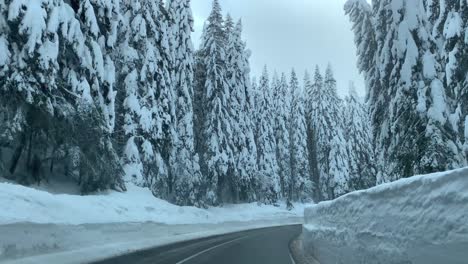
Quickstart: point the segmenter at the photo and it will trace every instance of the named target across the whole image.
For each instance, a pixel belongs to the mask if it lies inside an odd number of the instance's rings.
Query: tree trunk
[[[9,171],[12,176],[15,173],[18,163],[23,151],[25,142],[25,136],[23,133],[22,138],[20,144],[15,150],[10,163],[11,165]]]
[[[31,167],[31,160],[32,162],[31,158],[32,150],[33,145],[32,147],[33,136],[33,132],[31,129],[29,136],[28,155],[27,153],[27,166],[29,170]]]

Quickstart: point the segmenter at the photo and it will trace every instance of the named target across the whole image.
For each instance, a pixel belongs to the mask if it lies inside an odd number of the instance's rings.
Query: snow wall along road
[[[307,254],[313,255],[321,264],[336,263],[350,264],[359,263],[415,263],[433,264],[448,263],[468,263],[468,168],[448,172],[419,176],[376,187],[368,190],[351,193],[334,201],[320,203],[305,210],[305,221],[303,233],[303,247]]]

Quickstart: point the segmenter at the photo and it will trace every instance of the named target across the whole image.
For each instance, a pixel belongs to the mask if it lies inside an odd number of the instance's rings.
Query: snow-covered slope
[[[59,194],[55,194],[10,183],[0,183],[0,202],[2,206],[0,212],[0,224],[8,224],[21,222],[76,225],[81,224],[139,222],[151,222],[167,224],[198,224],[219,223],[231,221],[238,221],[243,222],[266,219],[270,220],[302,216],[304,205],[295,204],[295,210],[287,211],[282,203],[280,207],[268,206],[255,203],[250,204],[228,205],[217,208],[210,208],[206,210],[193,207],[184,207],[176,206],[154,197],[150,190],[129,184],[128,191],[123,193],[111,191],[94,195],[86,196]]]
[[[379,186],[369,190],[351,193],[334,201],[320,203],[305,210],[304,239],[304,248],[309,254],[313,254],[321,263],[403,263],[466,263],[468,255],[468,168],[458,170],[428,175],[418,176]]]

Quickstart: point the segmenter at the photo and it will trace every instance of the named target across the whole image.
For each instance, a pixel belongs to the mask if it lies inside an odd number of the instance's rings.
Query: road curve
[[[184,242],[138,252],[94,263],[95,264],[125,264],[129,263],[136,264],[216,264],[220,263],[225,264],[289,264],[293,263],[289,250],[289,242],[301,233],[302,225],[288,226],[259,229],[241,232]]]

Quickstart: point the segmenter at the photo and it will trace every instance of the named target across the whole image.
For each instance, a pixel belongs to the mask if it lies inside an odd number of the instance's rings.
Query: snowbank
[[[59,194],[55,194],[10,183],[0,183],[0,203],[2,207],[0,211],[0,224],[7,224],[23,222],[46,224],[69,224],[74,225],[85,224],[139,222],[151,222],[167,224],[195,224],[220,223],[232,221],[246,222],[265,219],[269,220],[296,217],[302,217],[304,205],[295,204],[295,210],[287,211],[284,204],[279,207],[261,205],[256,203],[236,205],[228,205],[218,208],[201,209],[193,207],[179,207],[154,197],[148,189],[129,185],[127,192],[121,193],[112,191],[96,195],[86,196]]]
[[[186,240],[257,228],[281,225],[298,224],[302,222],[304,205],[296,204],[294,211],[287,211],[284,204],[279,207],[254,204],[230,205],[219,208],[210,208],[206,210],[192,207],[179,207],[155,198],[149,190],[130,185],[127,193],[109,192],[88,196],[61,194],[55,194],[6,182],[0,182],[0,263],[86,263],[91,261],[147,248],[155,247]]]
[[[468,168],[458,170],[422,176],[418,176],[379,186],[369,190],[352,193],[333,201],[320,203],[305,210],[305,218],[303,242],[304,250],[313,255],[323,264],[334,263],[466,263],[468,255]]]

